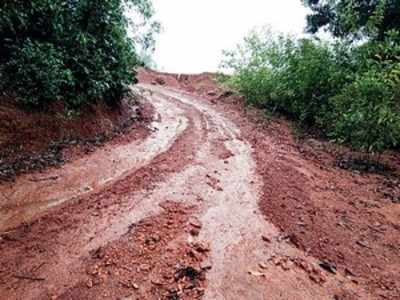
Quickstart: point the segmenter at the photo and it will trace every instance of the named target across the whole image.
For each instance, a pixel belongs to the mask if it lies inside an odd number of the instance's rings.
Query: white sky
[[[154,58],[160,70],[169,72],[184,73],[196,73],[206,71],[217,71],[221,58],[222,49],[232,49],[250,30],[256,26],[270,25],[273,30],[284,33],[302,34],[305,26],[306,9],[302,5],[301,0],[176,0],[152,0],[157,14],[157,19],[163,24],[163,31],[158,37]]]

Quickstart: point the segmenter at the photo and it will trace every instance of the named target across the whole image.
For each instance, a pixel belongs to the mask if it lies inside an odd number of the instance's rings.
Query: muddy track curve
[[[252,148],[235,123],[207,102],[179,91],[156,86],[139,85],[133,88],[154,105],[156,117],[151,126],[152,133],[144,140],[117,146],[107,146],[86,157],[68,164],[61,168],[34,175],[22,175],[15,183],[1,186],[0,191],[5,197],[0,203],[0,232],[16,230],[22,232],[12,244],[0,244],[0,250],[5,251],[7,247],[14,247],[12,253],[0,259],[0,273],[5,280],[0,283],[0,299],[45,299],[46,291],[55,287],[60,294],[77,284],[85,267],[85,259],[92,251],[118,240],[135,224],[146,218],[160,214],[166,200],[194,207],[193,216],[201,222],[200,234],[195,236],[183,231],[181,235],[189,243],[201,243],[209,245],[210,252],[207,259],[211,268],[207,273],[207,287],[204,293],[204,299],[332,299],[345,295],[351,298],[374,299],[342,274],[331,275],[319,268],[317,260],[296,248],[259,211],[258,200],[262,182],[256,171],[256,163],[252,155]],[[47,280],[38,282],[23,282],[12,279],[16,271],[23,271],[44,260],[45,264],[41,265],[40,276]],[[41,253],[33,252],[27,256],[36,247],[41,248]],[[98,208],[101,212],[93,214],[92,208]],[[37,239],[42,234],[48,238]]]

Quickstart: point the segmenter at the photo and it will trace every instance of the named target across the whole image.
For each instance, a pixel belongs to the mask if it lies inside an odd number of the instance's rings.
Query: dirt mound
[[[144,83],[149,84],[165,86],[181,90],[204,97],[208,99],[216,96],[219,91],[216,85],[216,80],[217,74],[213,73],[189,74],[180,74],[164,73],[158,72],[151,70],[142,68],[138,70],[138,79],[140,83]]]
[[[33,170],[40,170],[50,166],[56,166],[63,163],[67,158],[62,151],[70,146],[80,145],[83,152],[89,152],[92,145],[99,145],[122,132],[128,128],[132,127],[135,121],[144,120],[143,115],[138,105],[127,99],[117,106],[112,107],[101,103],[84,107],[80,113],[69,111],[59,103],[54,104],[46,111],[34,111],[20,108],[14,100],[2,98],[0,108],[0,180],[10,181],[14,179],[16,175]]]

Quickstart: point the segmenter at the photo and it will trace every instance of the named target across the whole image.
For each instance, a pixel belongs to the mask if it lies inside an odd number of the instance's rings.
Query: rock
[[[272,242],[270,241],[272,240],[265,235],[262,235],[261,237],[263,241],[267,242],[268,243]]]
[[[197,260],[201,260],[200,254],[197,252],[191,249],[191,250],[188,251],[188,255],[191,257],[195,258]]]
[[[371,249],[371,248],[368,243],[369,242],[359,240],[356,242],[359,246],[364,247],[370,249]]]
[[[165,284],[166,283],[164,283],[157,279],[152,279],[151,282],[154,286],[155,285],[161,286]]]
[[[203,262],[201,265],[201,269],[207,271],[207,270],[211,270],[212,268],[212,264],[207,262]]]
[[[199,243],[195,243],[194,245],[193,243],[193,248],[198,252],[202,253],[209,252],[210,250],[210,248],[204,245]]]
[[[104,248],[103,247],[99,247],[99,248],[92,252],[92,256],[93,258],[102,259],[105,257],[106,253]]]
[[[326,271],[330,273],[335,274],[337,273],[337,269],[335,265],[329,262],[325,261],[321,261],[319,264],[320,267]]]
[[[301,244],[297,236],[298,235],[293,234],[289,234],[291,235],[288,235],[288,239],[292,244],[298,248],[301,248]]]
[[[345,268],[345,275],[348,276],[356,276],[354,272],[350,269],[349,268]]]
[[[249,269],[248,273],[253,276],[260,277],[266,277],[266,274],[264,273],[259,272],[250,270]]]
[[[197,218],[193,218],[189,220],[189,224],[194,227],[200,229],[202,228],[202,224]]]
[[[90,279],[89,279],[86,284],[89,289],[93,287],[93,281]]]
[[[193,228],[188,232],[193,236],[199,236],[200,232],[201,231],[197,228]]]
[[[217,95],[218,94],[214,91],[210,91],[206,94],[209,96],[213,96],[213,97]]]
[[[146,272],[150,271],[151,268],[150,265],[147,264],[143,264],[139,266],[139,270],[141,271],[145,271]]]
[[[265,263],[261,262],[260,261],[259,265],[261,269],[267,269],[267,265]]]

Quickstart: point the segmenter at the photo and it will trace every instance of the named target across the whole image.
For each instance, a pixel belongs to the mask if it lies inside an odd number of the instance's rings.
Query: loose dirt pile
[[[222,91],[216,84],[216,75],[212,73],[205,73],[189,75],[190,74],[179,74],[163,73],[157,72],[150,70],[142,68],[138,70],[138,79],[140,83],[145,83],[153,85],[157,85],[166,87],[176,89],[187,92],[191,94],[201,96],[206,99],[215,99],[216,97],[221,95],[221,91],[226,97],[226,92]]]

